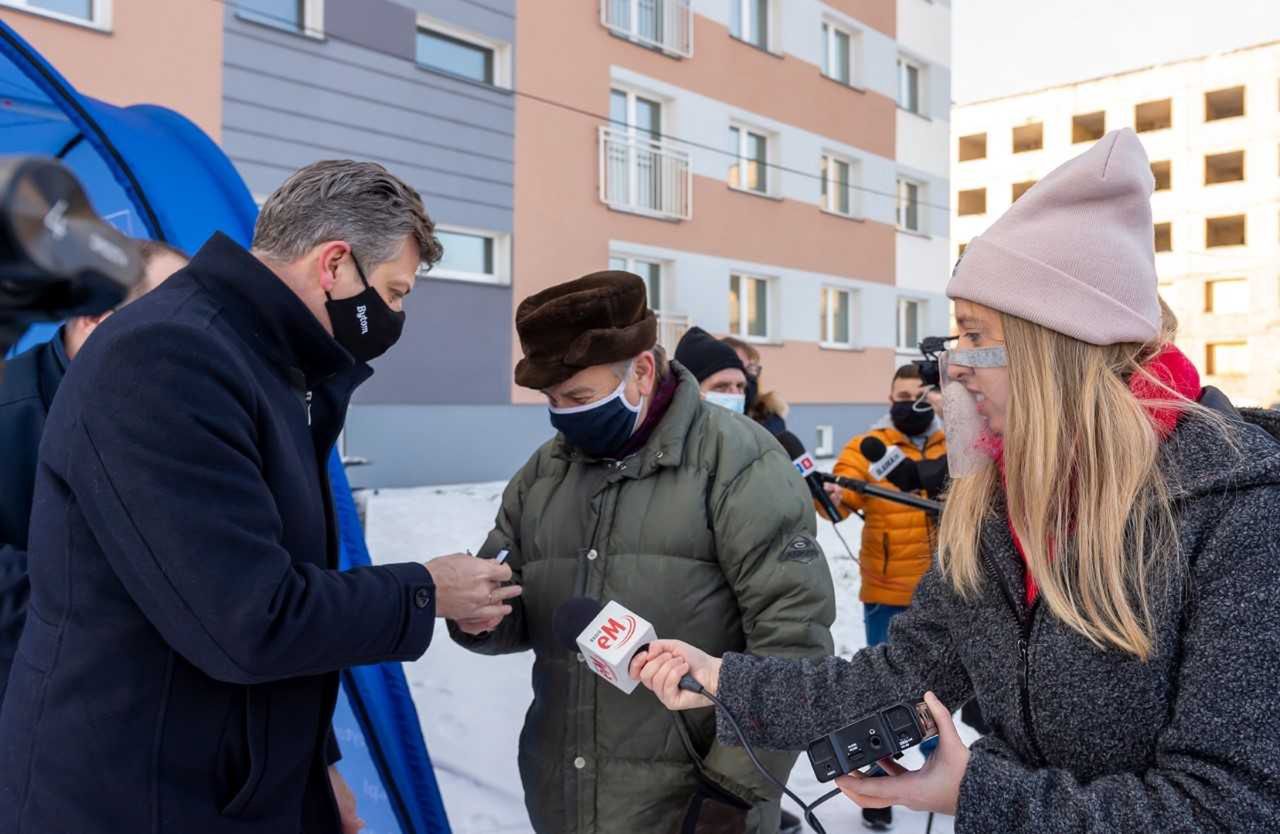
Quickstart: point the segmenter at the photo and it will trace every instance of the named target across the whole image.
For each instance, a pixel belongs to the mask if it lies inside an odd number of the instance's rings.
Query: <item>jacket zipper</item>
[[[1028,617],[1024,620],[1019,613],[1017,605],[1004,583],[990,564],[988,556],[984,553],[982,557],[986,569],[992,580],[1001,588],[1002,594],[1020,630],[1018,645],[1019,658],[1018,679],[1022,717],[1033,753],[1037,758],[1037,764],[1043,764],[1045,760],[1035,729],[1032,717],[1029,688],[1029,651],[1030,641],[1035,624],[1036,614],[1039,608],[1039,600],[1033,603]]]

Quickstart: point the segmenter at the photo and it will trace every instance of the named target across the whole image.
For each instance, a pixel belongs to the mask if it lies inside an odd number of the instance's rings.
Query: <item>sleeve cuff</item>
[[[726,709],[716,709],[717,739],[722,745],[740,747],[742,743],[725,714],[727,710],[736,717],[744,733],[751,737],[752,728],[749,724],[754,713],[749,702],[756,663],[756,659],[750,656],[731,652],[723,655],[717,692],[717,696]]]
[[[416,660],[428,649],[432,639],[436,617],[436,589],[431,575],[422,564],[404,563],[384,566],[383,569],[391,573],[399,585],[399,592],[402,602],[403,622],[399,638],[392,652],[403,660]]]

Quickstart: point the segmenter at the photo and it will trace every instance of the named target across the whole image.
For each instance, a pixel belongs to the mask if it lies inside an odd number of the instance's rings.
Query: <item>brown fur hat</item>
[[[515,384],[539,391],[563,382],[585,368],[628,360],[654,347],[657,341],[657,322],[655,314],[648,308],[645,282],[638,275],[622,271],[602,271],[546,289],[522,301],[516,312],[516,327],[524,356],[515,369]]]

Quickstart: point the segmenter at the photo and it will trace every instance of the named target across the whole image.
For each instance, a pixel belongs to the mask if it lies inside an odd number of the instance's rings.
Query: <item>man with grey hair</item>
[[[319,162],[292,175],[262,208],[251,252],[217,234],[165,285],[105,320],[71,367],[50,412],[38,467],[29,541],[30,601],[0,716],[0,831],[351,834],[362,825],[349,805],[340,810],[331,766],[338,756],[330,725],[342,667],[419,658],[431,640],[435,618],[502,619],[518,589],[505,566],[456,553],[427,562],[338,570],[335,522],[325,467],[354,388],[372,373],[365,363],[395,344],[419,264],[433,264],[442,253],[418,193],[375,163]]]

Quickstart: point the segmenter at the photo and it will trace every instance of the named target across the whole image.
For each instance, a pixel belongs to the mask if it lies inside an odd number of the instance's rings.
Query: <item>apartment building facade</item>
[[[1156,190],[1152,197],[1153,233],[1161,294],[1180,319],[1178,344],[1195,362],[1209,383],[1220,387],[1241,404],[1270,406],[1280,398],[1280,41],[956,107],[953,150],[953,258],[1039,178],[1108,131],[1127,126],[1136,129],[1151,161]]]
[[[51,26],[42,49],[88,92],[116,102],[156,101],[190,115],[219,140],[256,197],[263,200],[292,170],[318,159],[348,157],[377,160],[419,189],[441,230],[447,255],[407,300],[408,324],[400,346],[374,364],[376,374],[357,394],[344,436],[345,454],[369,462],[350,471],[357,486],[397,486],[507,478],[551,433],[542,398],[512,385],[512,368],[520,353],[511,320],[519,300],[550,285],[597,269],[624,268],[645,276],[669,349],[691,324],[758,344],[767,385],[792,403],[791,426],[809,447],[830,453],[883,413],[892,369],[913,356],[918,339],[948,328],[948,308],[942,293],[949,269],[950,6],[945,0],[142,0],[0,0],[0,12],[25,34]],[[194,15],[204,29],[190,46],[177,20],[131,34],[150,6],[157,18]],[[128,49],[139,69],[137,86],[101,70]],[[75,62],[88,37],[94,60]]]
[[[829,454],[883,413],[891,373],[925,335],[945,330],[948,316],[942,292],[948,272],[949,4],[922,0],[607,0],[598,4],[550,0],[523,5],[517,22],[521,95],[517,101],[515,295],[520,298],[568,278],[612,266],[645,276],[669,349],[689,325],[749,340],[762,353],[764,388],[777,390],[793,407],[788,423],[807,446]],[[513,403],[536,405],[537,395],[512,387]]]

